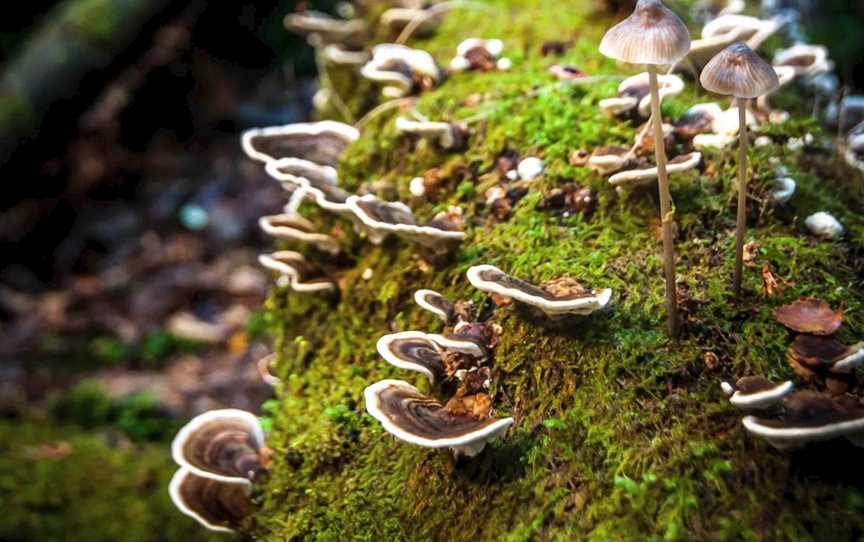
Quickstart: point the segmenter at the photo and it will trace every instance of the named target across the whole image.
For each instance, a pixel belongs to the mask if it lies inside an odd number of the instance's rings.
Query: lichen
[[[544,67],[554,62],[575,65],[590,74],[632,74],[596,53],[597,42],[612,20],[586,0],[563,4],[549,0],[499,0],[488,10],[461,9],[448,15],[434,37],[411,42],[447,62],[462,39],[472,36],[503,38],[514,68],[506,73],[459,73],[419,99],[415,107],[433,120],[461,120],[485,112],[485,118],[473,123],[467,151],[444,153],[399,137],[392,126],[396,111],[373,118],[339,169],[347,188],[383,178],[395,184],[403,201],[409,201],[408,180],[438,167],[444,181],[432,201],[414,208],[422,218],[450,205],[462,206],[468,221],[468,240],[446,261],[425,261],[422,250],[394,238],[377,247],[347,232],[349,260],[339,300],[275,289],[267,303],[268,317],[280,356],[277,372],[284,382],[272,415],[269,441],[277,453],[270,478],[259,490],[261,508],[248,527],[264,540],[852,540],[864,535],[864,487],[851,447],[836,443],[785,455],[745,435],[719,389],[720,380],[755,372],[772,378],[793,378],[784,356],[791,337],[771,316],[771,308],[806,294],[824,299],[847,313],[841,340],[859,341],[862,328],[862,257],[861,178],[829,154],[794,153],[783,145],[787,137],[818,133],[802,100],[783,101],[796,106],[793,122],[770,129],[778,144],[751,150],[751,171],[756,187],[773,179],[775,156],[798,182],[798,193],[786,207],[752,206],[748,238],[757,241],[756,266],[745,269],[744,296],[738,301],[730,293],[734,241],[734,151],[706,153],[706,170],[673,177],[672,188],[678,221],[678,267],[686,321],[681,341],[672,344],[664,334],[664,297],[658,238],[653,231],[658,206],[654,190],[639,190],[622,199],[598,174],[568,164],[572,150],[631,141],[637,127],[602,115],[596,102],[615,93],[617,79],[586,85],[558,85]],[[417,288],[432,288],[451,299],[468,298],[505,330],[494,356],[493,377],[497,411],[517,419],[513,429],[476,459],[458,462],[445,452],[419,448],[394,440],[364,412],[362,389],[382,378],[403,378],[429,391],[428,382],[384,363],[375,353],[375,339],[394,330],[440,330],[443,324],[411,302]],[[614,289],[613,310],[566,329],[543,327],[508,308],[495,309],[488,296],[471,288],[464,276],[468,266],[490,263],[509,273],[538,283],[568,273],[590,286]],[[484,206],[478,178],[493,168],[496,157],[507,148],[544,158],[546,171],[505,222],[495,223]],[[564,218],[535,209],[544,192],[569,180],[595,188],[599,201],[593,215]],[[800,218],[823,208],[837,215],[851,233],[843,242],[818,241],[806,235]],[[691,85],[664,105],[667,114],[678,115],[698,101],[717,100]],[[539,47],[547,39],[575,41],[562,58],[542,58]],[[762,298],[761,264],[766,263],[783,289],[777,297]],[[374,86],[353,82],[350,103],[356,110],[378,94]],[[306,205],[302,211],[325,226],[338,221]],[[480,95],[480,105],[464,105],[472,95]],[[370,280],[360,278],[366,268],[374,271]]]

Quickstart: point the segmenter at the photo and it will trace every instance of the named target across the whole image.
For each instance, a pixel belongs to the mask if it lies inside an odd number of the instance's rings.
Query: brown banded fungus
[[[616,187],[630,187],[651,184],[658,178],[658,167],[653,167],[644,169],[635,169],[622,171],[613,175],[609,179],[609,183]],[[666,171],[670,174],[683,172],[697,168],[701,162],[703,156],[698,152],[694,152],[683,155],[681,155],[669,160]]]
[[[330,291],[336,289],[336,283],[320,269],[308,261],[302,254],[292,251],[277,251],[270,254],[259,255],[259,263],[264,267],[278,273],[280,277],[277,283],[281,286],[289,286],[293,290],[300,293]]]
[[[723,113],[722,108],[716,103],[712,103],[695,104],[686,113],[674,123],[674,133],[679,139],[690,140],[700,134],[708,133],[714,131],[714,123]]]
[[[603,111],[612,116],[626,115],[635,109],[641,117],[646,117],[650,115],[651,101],[649,82],[649,75],[646,71],[626,79],[619,85],[617,97],[602,100],[598,103]],[[684,81],[676,75],[658,75],[660,100],[679,94],[684,90]]]
[[[379,354],[390,364],[400,368],[421,373],[427,377],[432,384],[446,377],[446,368],[441,347],[424,333],[417,331],[405,331],[382,336],[377,342],[376,347]]]
[[[248,412],[235,409],[211,410],[195,417],[178,432],[172,443],[172,457],[176,463],[198,476],[222,482],[248,485],[265,470],[262,461],[265,451],[265,437],[257,417]]]
[[[589,290],[584,288],[572,279],[565,277],[544,284],[538,287],[517,278],[508,275],[492,265],[480,265],[469,268],[467,275],[469,282],[478,289],[510,299],[539,310],[548,317],[555,318],[571,315],[587,315],[607,307],[613,292],[609,289]]]
[[[747,431],[766,440],[777,449],[784,450],[798,448],[808,443],[831,440],[844,437],[857,446],[864,446],[864,407],[859,397],[848,395],[833,397],[813,392],[803,391],[791,394],[783,400],[784,411],[780,419],[766,419],[748,416],[741,421]]]
[[[453,412],[436,400],[420,393],[417,389],[406,382],[398,380],[383,380],[366,388],[364,392],[367,412],[381,423],[384,429],[395,437],[408,443],[431,448],[451,448],[456,456],[462,455],[473,457],[480,453],[488,442],[503,434],[514,423],[512,418],[497,419],[477,416],[472,413],[463,411]]]
[[[442,74],[433,57],[426,51],[411,48],[397,44],[382,44],[374,47],[372,51],[373,56],[371,60],[363,66],[361,73],[364,77],[372,81],[383,85],[382,94],[389,98],[399,98],[423,90],[427,90],[437,85],[442,78]]]
[[[594,170],[603,175],[613,173],[622,169],[628,165],[632,159],[629,147],[614,145],[610,145],[597,148],[592,153],[586,160],[586,164],[589,168]]]
[[[730,404],[742,409],[762,409],[774,406],[780,403],[783,398],[794,391],[794,384],[790,380],[777,384],[765,378],[756,376],[742,377],[733,385],[726,382],[722,382],[722,388],[725,394],[729,396]]]
[[[465,142],[467,130],[463,127],[445,122],[417,121],[413,121],[402,117],[398,117],[395,123],[397,132],[412,135],[430,140],[442,148],[446,150],[462,147]]]
[[[481,363],[489,357],[489,352],[497,338],[492,329],[484,324],[464,322],[460,322],[451,333],[437,334],[428,334],[427,337],[433,341],[440,347],[445,350],[478,358]]]
[[[239,528],[242,522],[252,512],[252,503],[250,497],[251,489],[249,485],[221,481],[199,476],[185,468],[180,468],[174,475],[169,485],[169,492],[171,499],[180,512],[194,519],[209,530],[220,532],[233,532]]]
[[[372,195],[349,197],[346,202],[366,229],[374,232],[381,238],[392,233],[443,253],[451,249],[465,238],[465,234],[461,229],[461,214],[454,211],[440,213],[424,225],[418,225],[410,208],[401,202],[384,202]]]
[[[432,313],[442,320],[445,324],[450,325],[457,323],[461,316],[459,311],[456,305],[452,303],[437,292],[427,289],[420,289],[415,292],[414,297],[415,302],[422,308]]]
[[[359,138],[359,132],[353,126],[335,121],[322,121],[311,123],[299,123],[261,128],[253,128],[242,133],[241,141],[244,152],[251,159],[263,162],[268,162],[284,158],[297,158],[325,166],[335,166],[345,149]]]
[[[359,67],[365,64],[371,58],[371,54],[366,49],[353,49],[337,44],[332,44],[324,47],[323,52],[324,59],[334,65],[342,66]]]
[[[401,32],[410,24],[419,24],[414,31],[417,36],[422,37],[430,34],[440,25],[443,20],[443,13],[437,12],[433,8],[435,4],[418,4],[417,6],[409,7],[393,7],[383,12],[379,20],[381,25],[393,32]]]
[[[825,46],[804,44],[798,44],[786,49],[777,51],[774,57],[773,63],[775,67],[790,67],[794,70],[795,76],[804,77],[815,75],[833,70],[834,66],[833,62],[829,59],[828,50]]]
[[[450,70],[456,72],[471,70],[483,71],[508,70],[512,65],[509,59],[500,57],[503,50],[503,42],[498,39],[491,39],[469,38],[460,43],[457,48],[457,55],[451,60]]]
[[[836,312],[824,301],[812,298],[803,297],[796,301],[778,308],[773,311],[774,318],[783,325],[794,331],[816,335],[832,335],[841,327],[843,319],[842,311]]]
[[[702,30],[702,38],[714,38],[720,36],[736,35],[734,41],[746,43],[752,49],[758,49],[764,41],[776,33],[780,26],[778,19],[762,20],[750,16],[734,14],[721,16],[707,23]]]
[[[850,347],[830,337],[803,334],[797,336],[787,352],[788,360],[793,367],[798,367],[817,373],[826,371],[837,374],[847,374],[853,372],[855,368],[864,363],[864,343],[858,343]]]
[[[259,219],[259,226],[266,234],[275,237],[310,244],[322,251],[332,255],[339,254],[340,248],[336,240],[329,235],[317,232],[314,225],[304,218],[296,214],[265,215]]]

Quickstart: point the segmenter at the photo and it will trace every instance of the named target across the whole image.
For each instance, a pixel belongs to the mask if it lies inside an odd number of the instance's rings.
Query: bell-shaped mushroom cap
[[[209,530],[223,532],[234,532],[251,511],[252,505],[249,497],[251,485],[225,482],[199,476],[185,468],[180,468],[172,478],[169,487],[169,493],[173,502],[182,513],[193,518]]]
[[[270,215],[259,218],[259,227],[267,234],[279,238],[293,240],[314,245],[321,251],[334,255],[340,251],[337,241],[329,235],[316,232],[313,224],[299,215],[293,214],[280,214],[278,215]]]
[[[315,292],[335,289],[336,285],[324,272],[308,262],[302,254],[291,251],[277,251],[270,254],[259,255],[259,264],[280,274],[285,277],[293,290],[299,292]]]
[[[751,409],[759,409],[769,407],[778,403],[795,389],[793,382],[789,381],[778,384],[759,376],[742,377],[733,385],[724,382],[723,389],[730,397],[730,403],[738,408]]]
[[[569,288],[565,291],[551,292],[509,275],[492,265],[478,265],[470,268],[467,272],[468,279],[471,284],[480,290],[504,296],[539,309],[549,316],[555,316],[568,314],[587,315],[603,308],[609,303],[612,293],[610,289],[589,290],[578,288]]]
[[[809,442],[823,441],[841,437],[845,437],[860,447],[862,433],[864,433],[864,407],[858,397],[844,396],[834,398],[818,393],[803,391],[794,393],[783,400],[787,412],[782,420],[770,420],[747,416],[742,421],[745,428],[751,433],[764,438],[777,449],[785,449],[798,447]]]
[[[422,308],[436,315],[447,324],[453,323],[457,317],[455,305],[449,301],[440,294],[432,290],[426,289],[420,289],[415,292],[414,297],[415,302]]]
[[[194,418],[177,433],[172,444],[172,458],[181,466],[199,476],[223,482],[249,484],[263,469],[258,452],[265,446],[264,434],[257,417],[248,412],[235,409],[223,409],[206,412]]]
[[[486,443],[503,433],[513,422],[513,418],[493,419],[481,419],[466,413],[451,413],[439,402],[420,393],[417,389],[406,382],[398,380],[383,380],[366,388],[364,392],[367,412],[380,422],[385,430],[401,440],[424,447],[437,448],[449,447],[468,456],[474,456],[482,450]]]
[[[285,158],[298,158],[322,165],[336,165],[340,156],[347,147],[359,138],[359,132],[353,126],[334,121],[322,121],[311,123],[302,123],[251,129],[244,132],[241,139],[243,149],[250,158],[264,162]]]
[[[843,319],[842,311],[836,312],[825,302],[818,299],[803,297],[796,301],[778,308],[773,311],[774,318],[779,322],[794,331],[819,335],[832,335],[841,327]]]
[[[628,18],[611,28],[602,39],[599,50],[604,55],[623,62],[634,64],[650,64],[655,65],[674,64],[686,55],[690,47],[690,37],[688,29],[677,15],[670,10],[659,0],[638,0],[634,11]]]
[[[746,44],[738,42],[729,46],[712,59],[705,67],[700,76],[700,81],[703,87],[712,92],[723,95],[729,95],[740,98],[754,98],[770,92],[779,87],[779,81],[778,76],[772,66],[766,62]]]
[[[397,367],[422,373],[433,383],[446,376],[445,366],[440,348],[435,342],[428,338],[426,333],[415,331],[406,331],[382,336],[377,342],[376,346],[379,353],[387,362]]]
[[[827,369],[832,372],[839,373],[848,373],[864,362],[864,343],[859,343],[850,347],[832,338],[803,334],[797,336],[790,347],[787,354],[792,362],[800,364],[812,369]]]

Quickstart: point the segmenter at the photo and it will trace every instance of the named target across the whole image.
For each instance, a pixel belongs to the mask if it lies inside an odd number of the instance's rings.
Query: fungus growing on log
[[[467,272],[468,281],[478,289],[511,299],[537,309],[549,317],[556,318],[568,315],[588,315],[606,307],[611,299],[612,290],[608,289],[591,290],[585,289],[574,280],[566,277],[542,285],[538,287],[509,275],[492,265],[472,266]]]
[[[389,98],[400,98],[418,91],[432,88],[440,81],[442,76],[441,72],[432,56],[427,52],[396,44],[382,44],[374,47],[372,51],[373,57],[361,70],[361,74],[368,79],[383,85],[382,94]]]
[[[796,364],[817,372],[826,370],[835,373],[849,373],[864,362],[864,343],[859,343],[850,347],[832,338],[828,337],[805,334],[801,334],[796,337],[787,354],[790,363]]]
[[[248,412],[235,409],[212,410],[195,417],[178,432],[172,443],[172,457],[176,463],[198,476],[222,482],[247,485],[264,471],[262,456],[265,446],[264,434],[257,417]]]
[[[610,184],[617,187],[627,187],[636,186],[653,183],[658,177],[658,167],[627,170],[612,175],[609,179]],[[668,162],[667,169],[667,174],[679,173],[697,168],[701,162],[703,156],[698,152],[694,152],[675,157]]]
[[[412,444],[432,448],[451,448],[456,456],[462,455],[473,457],[480,453],[488,442],[503,434],[513,423],[513,418],[482,418],[466,412],[452,412],[439,402],[420,393],[417,389],[406,382],[398,380],[383,380],[366,388],[364,392],[367,412],[379,421],[387,432],[399,439]]]
[[[417,225],[410,207],[400,202],[384,202],[372,195],[349,197],[346,202],[364,226],[382,236],[391,233],[407,238],[422,245],[438,251],[447,251],[464,239],[465,233],[459,229],[460,225],[451,213],[442,213],[436,216],[425,225]]]
[[[287,285],[293,290],[300,293],[330,291],[336,289],[336,284],[321,269],[307,261],[302,254],[292,251],[277,251],[270,254],[259,255],[259,263],[264,267],[280,274],[280,285]]]
[[[599,105],[603,111],[610,115],[615,116],[626,114],[635,109],[641,117],[649,116],[651,108],[650,81],[650,73],[644,72],[626,79],[619,85],[617,97],[600,100]],[[658,79],[659,83],[659,97],[661,101],[666,98],[680,94],[684,88],[684,81],[676,75],[659,75]]]
[[[363,44],[367,38],[367,29],[366,22],[361,19],[344,20],[335,18],[325,13],[311,10],[289,14],[282,20],[286,30],[313,38],[309,43],[324,45],[333,43],[348,44]]]
[[[500,57],[503,50],[503,42],[498,39],[491,39],[469,38],[460,43],[457,48],[457,55],[451,60],[450,69],[455,72],[471,70],[483,71],[506,70],[512,66],[509,59]]]
[[[459,317],[456,305],[449,301],[440,294],[432,290],[426,289],[420,289],[415,292],[414,297],[415,302],[422,308],[432,313],[441,319],[445,324],[450,325],[455,324]]]
[[[194,519],[209,530],[220,532],[234,532],[252,511],[252,503],[250,497],[251,487],[246,484],[231,483],[200,476],[185,468],[180,468],[173,476],[169,485],[169,494],[174,505],[184,514]]]
[[[304,218],[296,214],[265,215],[259,219],[259,225],[266,234],[275,237],[310,244],[322,251],[332,255],[338,254],[340,250],[337,240],[329,235],[317,232],[313,224]]]
[[[360,137],[358,130],[347,124],[329,120],[311,123],[299,123],[261,128],[254,128],[243,132],[241,139],[243,150],[250,159],[267,162],[284,158],[297,158],[321,165],[335,166],[345,149]]]
[[[789,48],[776,51],[773,61],[774,67],[789,67],[793,69],[796,76],[805,77],[815,75],[833,70],[833,62],[829,60],[828,50],[825,46],[805,44],[796,44]]]
[[[630,148],[616,145],[610,145],[597,148],[592,153],[587,159],[586,164],[588,167],[604,175],[609,174],[622,169],[631,161],[630,152]]]
[[[414,121],[402,117],[398,117],[395,124],[397,132],[414,135],[420,137],[431,140],[443,149],[447,150],[460,147],[464,144],[467,130],[446,122]]]
[[[707,103],[697,104],[693,106],[680,118],[674,124],[674,134],[679,138],[686,140],[692,140],[696,135],[712,132],[714,129],[714,123],[723,113],[722,108],[716,103]]]
[[[798,332],[825,336],[834,334],[842,325],[843,317],[842,311],[836,312],[824,301],[812,298],[803,297],[796,301],[778,308],[773,311],[774,318],[788,328]]]
[[[366,49],[353,49],[337,44],[332,44],[324,47],[323,52],[324,59],[332,64],[341,66],[360,67],[370,60],[371,55]]]
[[[430,339],[426,333],[417,331],[405,331],[382,336],[377,342],[376,346],[378,353],[390,364],[400,368],[418,372],[425,375],[433,384],[447,376],[441,347],[434,341]]]
[[[790,380],[777,384],[765,378],[756,376],[742,377],[733,385],[726,382],[721,383],[724,393],[730,397],[729,401],[732,405],[742,409],[763,409],[779,404],[783,398],[794,391],[794,384]]]

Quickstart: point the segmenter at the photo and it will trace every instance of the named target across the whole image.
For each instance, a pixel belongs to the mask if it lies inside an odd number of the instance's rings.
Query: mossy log
[[[53,107],[78,95],[84,78],[96,76],[141,36],[141,31],[150,20],[173,2],[170,0],[65,0],[49,13],[42,24],[5,68],[0,79],[0,165],[5,164],[21,143],[37,134],[45,116]]]
[[[784,454],[747,434],[719,387],[722,381],[756,373],[776,380],[796,378],[785,357],[793,336],[772,318],[772,309],[804,295],[821,298],[846,312],[839,339],[852,344],[864,336],[864,179],[818,142],[829,140],[811,116],[809,100],[794,85],[774,99],[793,113],[788,123],[761,127],[772,143],[750,149],[751,200],[747,240],[752,243],[740,299],[732,296],[735,150],[705,152],[704,169],[673,176],[682,320],[681,340],[670,342],[664,331],[664,292],[657,227],[658,204],[654,187],[620,196],[601,175],[568,162],[572,151],[632,142],[639,124],[603,116],[597,101],[615,94],[619,79],[612,77],[587,84],[560,84],[546,70],[553,63],[574,65],[590,75],[632,75],[637,69],[616,65],[596,52],[600,37],[616,18],[591,1],[499,0],[480,10],[468,4],[447,14],[434,36],[410,41],[446,65],[461,40],[474,36],[504,39],[510,71],[459,73],[417,99],[416,110],[432,120],[472,120],[466,149],[449,153],[398,135],[393,127],[398,108],[372,118],[340,166],[340,181],[349,191],[371,181],[387,181],[422,219],[455,204],[464,210],[468,235],[457,251],[442,261],[406,241],[392,239],[377,247],[351,232],[350,225],[308,204],[300,210],[322,229],[341,236],[347,252],[338,298],[276,289],[266,303],[279,357],[276,374],[282,379],[270,421],[274,459],[269,479],[257,488],[259,509],[247,528],[263,540],[857,540],[864,536],[864,472],[858,465],[864,451],[839,440]],[[374,349],[378,337],[396,330],[440,331],[443,323],[414,304],[411,295],[419,288],[433,288],[451,299],[468,299],[504,331],[491,362],[496,414],[516,418],[511,430],[474,459],[456,461],[447,451],[424,449],[394,439],[364,410],[363,388],[385,378],[402,378],[445,400],[441,389],[383,362]],[[499,307],[466,281],[467,268],[488,263],[535,283],[569,274],[588,286],[614,289],[613,310],[567,327],[548,327],[510,307]],[[503,221],[484,204],[486,188],[498,182],[497,158],[508,151],[543,157],[546,169]],[[545,194],[569,182],[593,188],[598,202],[594,214],[565,216],[537,208]],[[330,80],[358,117],[379,99],[378,89],[349,72],[333,68]],[[809,236],[802,218],[822,209],[833,213],[848,229],[844,238],[832,242]],[[677,119],[695,102],[718,101],[689,81],[685,93],[664,102],[664,116]],[[785,205],[770,205],[765,200],[780,164],[797,182],[797,194]],[[409,180],[428,173],[441,181],[425,203],[411,199]],[[548,39],[572,44],[561,57],[543,57],[540,46]],[[810,133],[817,143],[800,151],[786,142]],[[687,2],[670,3],[685,16]],[[773,276],[780,290],[764,289]],[[764,50],[769,57],[781,38]],[[685,151],[676,143],[670,157]],[[818,387],[798,380],[799,388]]]

